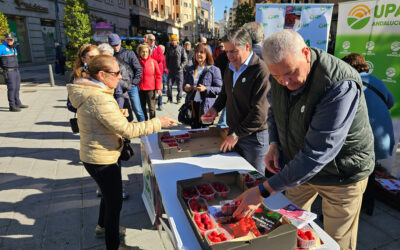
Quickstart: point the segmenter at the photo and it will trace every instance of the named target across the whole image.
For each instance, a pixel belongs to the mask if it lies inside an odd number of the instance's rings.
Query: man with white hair
[[[262,50],[262,43],[264,39],[265,36],[263,27],[262,23],[258,22],[249,22],[244,25],[244,27],[249,33],[252,39],[252,49],[255,54],[257,54],[263,61]]]
[[[275,174],[265,182],[245,192],[237,198],[242,203],[232,216],[250,216],[261,202],[271,194],[286,190],[286,195],[292,202],[309,211],[313,202],[319,194],[322,198],[325,231],[338,242],[342,250],[356,249],[358,223],[363,194],[366,188],[368,177],[374,169],[374,144],[372,131],[370,126],[361,78],[357,71],[341,60],[319,49],[307,47],[302,37],[294,30],[281,30],[267,38],[263,47],[264,60],[271,74],[271,88],[268,94],[270,106],[268,114],[268,129],[270,140],[270,147],[265,159],[267,169]],[[284,159],[282,165],[280,159]]]
[[[199,42],[202,43],[207,43],[207,38],[203,37],[200,37]]]

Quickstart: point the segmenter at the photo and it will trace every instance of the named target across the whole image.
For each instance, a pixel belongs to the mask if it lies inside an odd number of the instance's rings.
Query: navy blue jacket
[[[391,92],[387,88],[384,82],[381,81],[373,75],[363,72],[359,74],[361,75],[362,81],[370,85],[380,93],[384,98],[383,100],[375,91],[368,87],[364,85],[364,92],[367,105],[370,124],[373,132],[374,138],[374,147],[376,161],[377,160],[388,158],[391,156],[393,147],[395,143],[394,136],[392,120],[389,111],[389,109],[393,107],[394,103],[394,98]]]
[[[18,60],[17,55],[18,55],[17,51],[15,47],[9,47],[6,42],[3,42],[2,46],[1,44],[0,47],[0,67],[4,69],[13,68],[18,68]]]
[[[263,60],[262,51],[262,46],[261,46],[257,44],[253,44],[252,49],[255,54],[262,60]]]
[[[122,47],[121,47],[119,52],[115,53],[115,57],[120,60],[124,62],[130,66],[133,72],[131,84],[134,85],[138,85],[140,81],[142,72],[142,69],[140,64],[135,54],[132,50],[128,50]]]
[[[201,105],[202,111],[202,115],[209,109],[213,106],[217,96],[220,92],[223,84],[220,69],[212,65],[209,70],[205,75],[202,82],[198,82],[198,84],[202,84],[207,88],[206,91],[200,93],[201,98],[202,100]],[[184,79],[184,84],[189,84],[194,87],[194,79],[195,65],[186,68]]]

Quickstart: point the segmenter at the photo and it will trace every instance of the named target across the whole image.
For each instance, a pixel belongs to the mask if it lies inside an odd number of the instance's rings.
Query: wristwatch
[[[266,198],[270,196],[270,195],[269,191],[266,190],[263,184],[264,183],[259,183],[258,186],[260,193],[263,198]]]
[[[238,137],[234,131],[233,133],[229,134],[232,135],[233,139],[239,138]]]

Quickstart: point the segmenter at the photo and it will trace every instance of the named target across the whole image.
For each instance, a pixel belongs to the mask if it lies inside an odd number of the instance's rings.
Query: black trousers
[[[21,102],[19,98],[20,84],[20,80],[21,80],[19,71],[17,70],[12,70],[14,71],[9,71],[5,72],[6,76],[7,92],[9,104],[9,106],[14,108],[19,105],[21,104]]]
[[[98,225],[105,228],[105,238],[107,250],[111,250],[118,249],[120,243],[119,232],[119,225],[120,213],[122,206],[122,185],[121,168],[119,164],[117,163],[106,165],[91,164],[83,162],[85,168],[98,185],[102,193],[98,222]]]
[[[210,125],[204,125],[201,120],[201,103],[199,102],[195,102],[194,100],[193,104],[194,108],[194,112],[193,123],[192,122],[191,127],[192,129],[205,128],[209,126]]]
[[[183,71],[179,72],[170,72],[168,73],[167,84],[167,88],[168,86],[167,92],[168,100],[172,101],[172,87],[175,83],[177,86],[177,90],[178,92],[177,97],[177,101],[181,101],[179,100],[182,98],[184,74],[183,75]]]
[[[154,90],[139,90],[139,96],[141,104],[142,109],[145,117],[145,120],[148,120],[150,114],[150,119],[154,118],[155,116],[156,95],[156,91]],[[149,111],[147,110],[147,106],[149,107]]]

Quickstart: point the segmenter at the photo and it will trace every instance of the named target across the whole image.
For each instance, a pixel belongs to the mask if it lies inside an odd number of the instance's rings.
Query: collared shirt
[[[151,49],[151,52],[155,51],[153,50],[157,48],[155,44]]]
[[[93,78],[91,78],[91,82],[92,80],[95,84],[96,83],[104,89],[108,89],[107,88],[104,83],[101,82]]]
[[[268,179],[268,182],[275,191],[279,192],[291,187],[297,186],[309,180],[320,171],[323,167],[334,159],[341,149],[343,145],[358,108],[361,94],[361,89],[359,89],[356,82],[352,81],[344,81],[335,86],[322,98],[321,102],[317,105],[308,130],[306,134],[304,146],[286,166],[278,173]],[[272,109],[270,91],[268,91],[267,98],[270,105],[267,119],[270,142],[279,142],[279,138]],[[303,93],[304,87],[298,90],[290,92],[291,96]]]
[[[237,70],[233,67],[232,63],[229,63],[229,68],[234,72],[233,77],[233,88],[235,85],[236,81],[241,74],[242,73],[246,70],[253,56],[253,52],[251,52],[251,53],[244,63],[240,66],[239,70]]]

